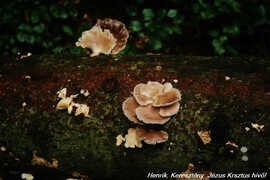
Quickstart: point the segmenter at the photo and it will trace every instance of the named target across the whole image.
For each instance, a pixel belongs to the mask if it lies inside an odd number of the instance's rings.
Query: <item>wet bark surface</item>
[[[39,56],[4,58],[0,58],[0,147],[0,177],[8,179],[19,179],[22,173],[30,173],[37,179],[47,178],[64,179],[77,176],[86,179],[146,179],[149,173],[180,173],[186,170],[189,163],[195,164],[196,172],[233,173],[252,173],[269,171],[269,122],[270,87],[269,83],[270,75],[270,61],[265,59],[239,58],[197,57],[150,55],[127,55],[88,57],[65,57],[45,55]],[[144,143],[142,148],[126,148],[123,144],[116,147],[116,136],[120,134],[125,135],[128,129],[137,125],[126,118],[122,110],[122,104],[124,100],[132,95],[133,88],[140,83],[147,83],[148,81],[169,82],[182,93],[182,98],[180,111],[161,127],[168,132],[169,138],[167,142],[155,145],[149,145]],[[66,87],[68,96],[80,93],[81,89],[89,91],[89,96],[80,95],[73,101],[86,104],[90,107],[89,117],[69,115],[66,110],[57,110],[56,106],[59,101],[57,92]],[[210,131],[211,143],[204,144],[198,135],[197,131]],[[44,160],[45,164],[36,164],[34,154]],[[251,126],[257,124],[257,129]],[[53,166],[56,161],[58,165]]]

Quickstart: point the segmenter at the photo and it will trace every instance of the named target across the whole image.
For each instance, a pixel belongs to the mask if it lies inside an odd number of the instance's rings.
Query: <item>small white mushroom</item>
[[[64,98],[59,101],[56,108],[60,110],[68,108],[72,101],[72,98],[68,97],[66,98]]]
[[[264,127],[264,125],[255,124],[251,123],[252,127],[253,128],[254,128],[259,132],[261,132]]]
[[[57,92],[59,98],[66,98],[67,90],[67,88],[63,88],[63,89]]]
[[[142,147],[142,144],[140,139],[137,135],[136,130],[135,128],[130,128],[128,129],[128,133],[129,134],[125,135],[125,147],[128,148],[135,148],[136,146],[140,148]]]
[[[29,180],[33,180],[34,178],[35,177],[31,174],[27,173],[22,173],[21,176],[22,179]]]
[[[123,141],[125,141],[124,137],[120,134],[116,137],[117,142],[116,140],[116,146],[120,146],[121,145]]]
[[[86,117],[90,117],[89,114],[89,106],[88,106],[85,104],[80,104],[80,106],[76,109],[75,114],[75,116],[77,116],[81,114],[82,114]]]

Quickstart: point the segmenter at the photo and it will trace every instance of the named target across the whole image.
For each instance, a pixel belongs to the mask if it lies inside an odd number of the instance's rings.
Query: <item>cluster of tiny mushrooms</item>
[[[131,121],[139,125],[135,128],[129,128],[128,133],[123,137],[121,134],[116,137],[117,141],[115,145],[119,146],[125,141],[125,147],[128,148],[142,147],[141,140],[148,144],[153,144],[165,142],[167,141],[169,136],[168,133],[162,130],[153,130],[145,127],[148,124],[156,124],[161,125],[170,120],[171,116],[176,114],[179,110],[181,97],[179,90],[173,88],[172,84],[168,82],[163,84],[156,82],[148,81],[147,84],[140,83],[134,87],[133,96],[128,98],[123,102],[122,109],[126,117]],[[76,46],[80,46],[83,48],[89,48],[92,52],[89,56],[96,56],[102,53],[107,55],[112,54],[116,54],[120,51],[125,48],[129,35],[128,31],[123,23],[117,20],[107,19],[102,20],[98,20],[96,24],[89,30],[83,32],[81,36],[76,43]],[[57,103],[57,109],[68,109],[68,113],[71,114],[75,111],[74,115],[76,116],[82,114],[86,117],[89,117],[89,107],[85,104],[79,104],[72,101],[79,95],[77,94],[66,97],[67,88],[65,88],[58,92],[58,97],[62,99]]]

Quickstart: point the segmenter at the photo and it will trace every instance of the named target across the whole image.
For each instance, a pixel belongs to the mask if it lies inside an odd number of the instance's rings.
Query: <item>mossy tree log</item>
[[[219,173],[233,172],[238,173],[264,172],[269,170],[270,159],[269,154],[269,113],[270,95],[269,89],[270,61],[262,59],[232,58],[191,57],[152,55],[119,55],[115,56],[77,57],[33,56],[24,58],[18,57],[0,59],[0,144],[1,148],[0,157],[0,177],[20,177],[21,173],[25,172],[33,174],[35,178],[47,177],[57,177],[62,180],[75,175],[70,173],[75,171],[85,175],[92,179],[145,179],[149,172],[158,173],[180,173],[186,170],[189,163],[194,164],[197,172],[208,171]],[[134,86],[140,83],[147,83],[147,81],[170,82],[182,93],[181,108],[178,114],[174,115],[163,127],[169,134],[169,141],[156,145],[143,144],[143,148],[125,148],[124,145],[116,146],[116,136],[120,134],[127,135],[127,129],[136,125],[127,119],[124,115],[121,108],[123,101],[130,96]],[[67,88],[69,95],[79,93],[81,89],[88,90],[90,95],[86,97],[82,96],[77,97],[74,101],[90,105],[90,117],[69,115],[66,110],[55,110],[59,99],[56,93],[63,88]],[[53,168],[31,165],[34,150],[39,156],[49,161],[56,159],[59,164],[57,169]],[[197,132],[202,130],[210,130],[212,139],[210,144],[203,144]],[[260,132],[251,127],[251,123],[265,125]],[[247,147],[248,151],[242,152],[240,147]]]

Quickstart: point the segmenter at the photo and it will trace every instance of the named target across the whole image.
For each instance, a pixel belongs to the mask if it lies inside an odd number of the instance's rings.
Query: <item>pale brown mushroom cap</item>
[[[155,145],[157,143],[162,143],[167,141],[169,136],[167,132],[163,131],[161,131],[149,130],[141,127],[137,127],[136,130],[137,135],[141,140],[145,140],[143,141],[148,144],[152,144]]]
[[[91,56],[95,56],[100,54],[101,53],[106,54],[110,54],[112,50],[116,44],[116,40],[110,32],[110,31],[105,29],[104,31],[98,26],[94,26],[93,28],[87,31],[85,31],[82,33],[82,37],[76,42],[76,46],[80,46],[83,48],[88,48],[92,50],[92,52]]]
[[[180,105],[180,103],[178,102],[175,103],[169,106],[165,106],[161,107],[160,108],[159,114],[163,117],[167,117],[171,116],[175,114],[179,111]]]
[[[163,93],[165,93],[172,89],[173,87],[171,83],[167,82],[164,84],[163,85]]]
[[[124,114],[127,118],[135,123],[142,125],[145,124],[137,118],[135,110],[140,106],[137,102],[134,97],[130,97],[128,98],[124,101],[122,105],[122,109],[124,113]]]
[[[98,20],[96,25],[101,27],[103,29],[108,29],[110,32],[114,37],[117,41],[116,40],[116,44],[112,50],[111,54],[116,54],[120,51],[125,48],[129,34],[124,24],[121,22],[117,20],[107,19],[103,19],[105,20]]]
[[[166,93],[158,95],[157,96],[155,102],[154,101],[153,106],[158,107],[167,106],[172,105],[172,104],[181,100],[181,96],[180,91],[174,88],[170,89],[166,92]]]
[[[169,121],[170,117],[163,117],[159,114],[160,110],[160,108],[155,108],[150,104],[146,106],[141,106],[136,109],[135,111],[138,119],[142,121],[147,124],[163,124]]]
[[[134,89],[133,94],[139,104],[144,106],[150,104],[154,102],[155,97],[162,93],[163,87],[163,85],[157,82],[148,81],[148,83],[146,84],[141,83],[135,86]]]
[[[141,88],[141,94],[147,97],[152,98],[162,93],[163,87],[163,85],[158,82],[156,82],[148,81],[148,83],[143,85]]]
[[[145,87],[145,84],[141,83],[135,86],[133,91],[133,95],[138,103],[143,106],[146,105],[150,104],[154,102],[154,100],[146,96],[141,94],[141,89],[144,85]]]

